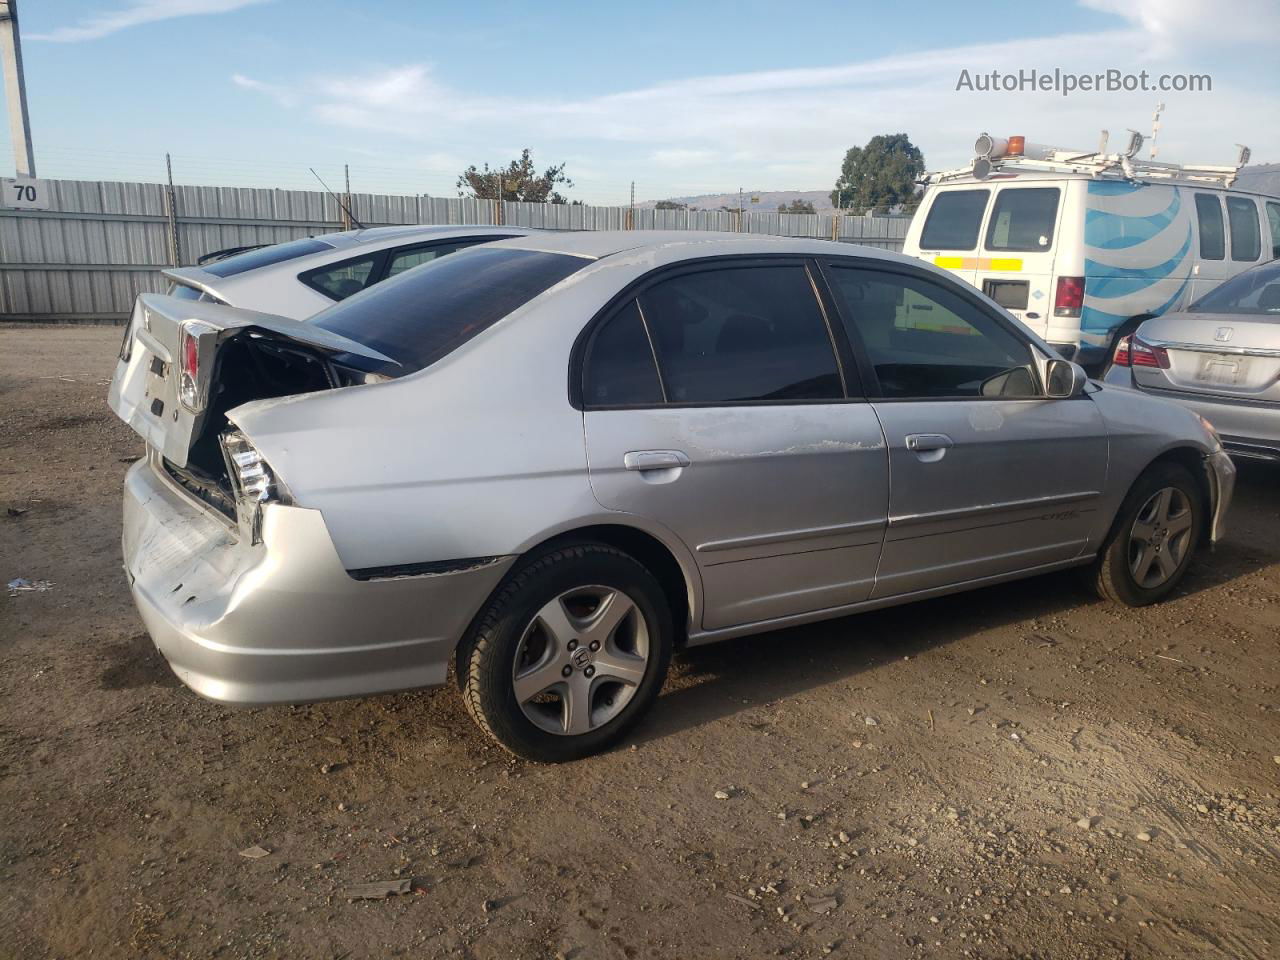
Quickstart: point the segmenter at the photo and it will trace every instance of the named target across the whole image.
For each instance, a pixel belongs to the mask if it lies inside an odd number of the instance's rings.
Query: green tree
[[[853,147],[848,150],[842,163],[840,175],[830,196],[834,206],[859,213],[878,208],[888,208],[900,203],[911,210],[918,201],[916,195],[916,181],[925,171],[924,155],[909,139],[905,132],[875,136],[863,147]]]
[[[459,189],[459,196],[481,199],[562,204],[570,202],[555,189],[559,186],[572,189],[573,182],[565,173],[565,164],[548,167],[542,174],[538,174],[529,149],[525,147],[520,157],[503,167],[491,167],[486,163],[481,169],[473,164],[459,175],[456,185]]]
[[[812,203],[801,199],[796,199],[789,204],[780,204],[778,207],[778,213],[783,214],[816,214],[816,209]]]
[[[671,200],[660,200],[655,205],[655,209],[662,210],[683,210],[688,209],[687,204]]]

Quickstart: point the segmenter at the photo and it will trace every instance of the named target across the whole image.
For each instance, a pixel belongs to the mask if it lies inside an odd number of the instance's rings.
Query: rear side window
[[[412,268],[483,241],[470,240],[450,243],[440,243],[397,250],[391,254],[387,273],[387,277],[392,277]],[[497,237],[485,239],[502,239]]]
[[[1195,204],[1198,224],[1200,257],[1206,260],[1223,260],[1225,256],[1225,239],[1223,219],[1220,202],[1215,195],[1195,194]]]
[[[1244,271],[1216,287],[1189,307],[1188,311],[1193,313],[1280,314],[1280,260]]]
[[[1266,208],[1272,247],[1272,258],[1280,258],[1280,203],[1266,202]]]
[[[897,399],[973,397],[1024,398],[1039,395],[1028,346],[991,315],[938,283],[916,275],[837,266],[829,272],[851,340],[862,343],[874,367],[882,397]]]
[[[982,219],[990,193],[987,189],[972,190],[956,190],[941,192],[936,195],[930,208],[923,230],[920,242],[922,249],[937,250],[972,250],[976,248]]]
[[[1002,190],[998,193],[986,236],[986,249],[996,251],[1047,251],[1052,244],[1060,191],[1056,188],[1020,188]]]
[[[412,371],[430,365],[563,279],[594,261],[588,258],[519,249],[499,249],[482,245],[439,259],[376,285],[316,315],[310,322],[379,351]]]
[[[302,282],[334,300],[342,300],[364,289],[368,284],[378,261],[378,254],[368,256],[305,272],[298,277]]]
[[[314,238],[306,238],[261,248],[232,256],[204,267],[205,271],[216,276],[225,278],[262,267],[333,249],[331,245]]]
[[[1260,229],[1256,206],[1252,199],[1241,197],[1227,197],[1226,200],[1231,240],[1231,256],[1233,261],[1255,261],[1259,258],[1261,251]]]
[[[657,353],[668,402],[709,404],[757,401],[798,401],[842,398],[843,392],[832,341],[805,266],[783,265],[724,268],[678,275],[647,288],[639,299],[642,315]]]
[[[583,393],[585,405],[590,407],[609,406],[657,405],[662,403],[663,395],[650,343],[637,305],[634,299],[607,321],[592,338],[584,362]]]

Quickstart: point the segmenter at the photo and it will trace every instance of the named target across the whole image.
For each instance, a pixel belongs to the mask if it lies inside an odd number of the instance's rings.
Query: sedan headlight
[[[288,493],[263,456],[241,431],[231,430],[220,435],[220,441],[229,478],[236,503],[238,518],[249,526],[255,543],[260,542],[260,517],[262,504],[270,502],[289,502]]]

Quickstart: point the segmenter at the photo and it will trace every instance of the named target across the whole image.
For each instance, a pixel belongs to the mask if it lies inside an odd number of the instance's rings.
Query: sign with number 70
[[[39,179],[24,177],[0,178],[0,207],[21,209],[42,210],[48,209],[48,196],[47,181]]]

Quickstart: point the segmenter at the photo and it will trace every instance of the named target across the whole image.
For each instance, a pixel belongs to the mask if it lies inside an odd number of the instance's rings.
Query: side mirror
[[[1081,395],[1088,380],[1087,372],[1079,364],[1059,358],[1050,359],[1046,367],[1046,397],[1057,399],[1067,399]]]

